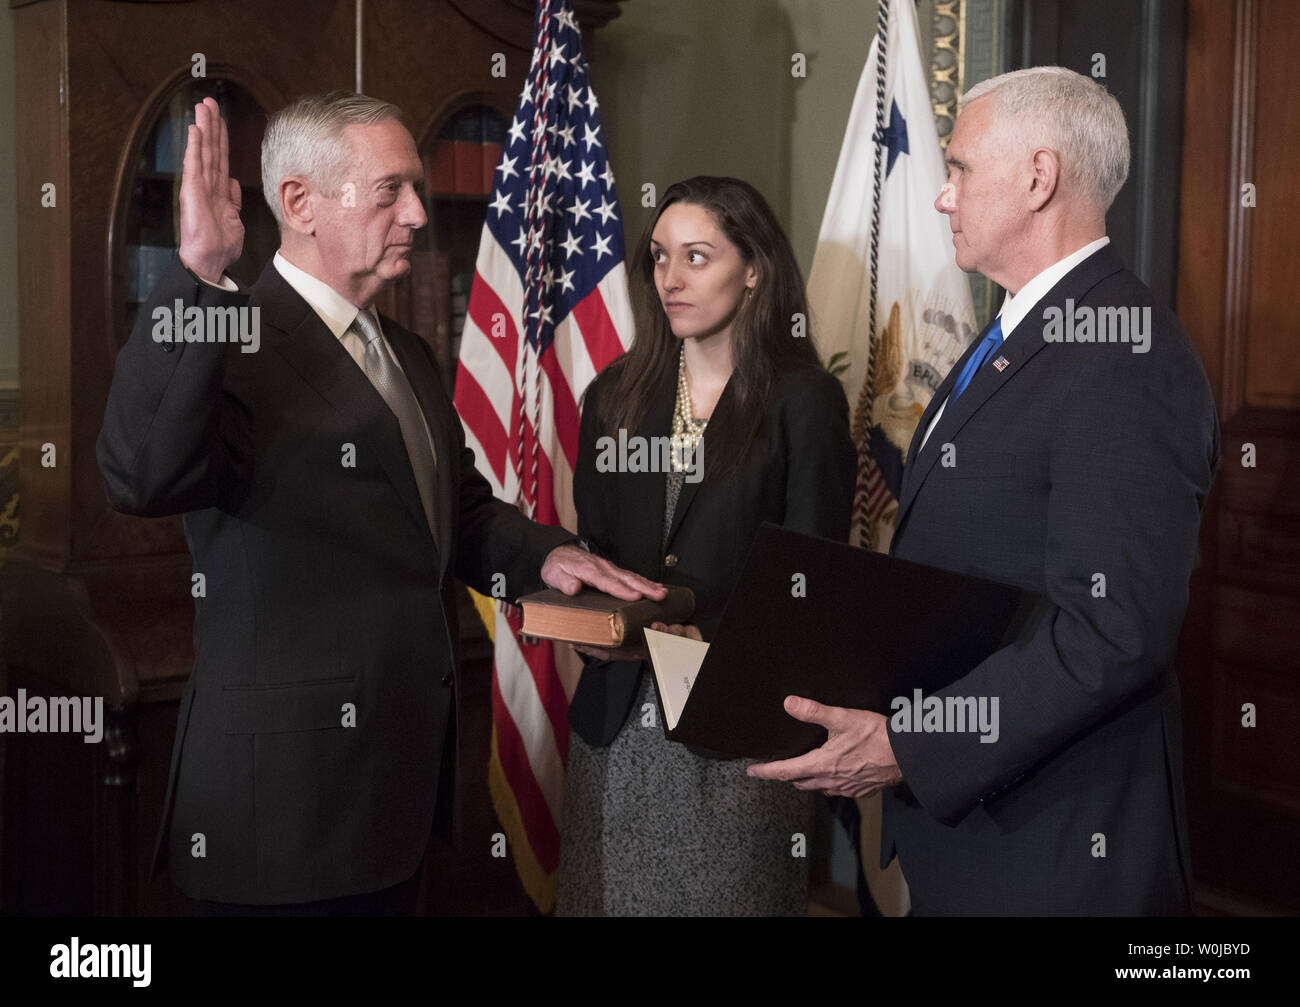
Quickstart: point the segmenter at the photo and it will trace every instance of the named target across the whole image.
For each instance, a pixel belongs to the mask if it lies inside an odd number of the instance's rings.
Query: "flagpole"
[[[887,73],[889,0],[879,0],[877,18],[878,49],[876,91],[875,165],[870,233],[868,339],[865,392],[862,398],[869,410],[875,398],[878,275],[878,252],[880,225],[880,203],[883,174],[884,140],[886,121],[886,85]],[[867,470],[860,457],[858,492],[856,496],[854,520],[860,527],[860,540],[869,550],[875,547],[874,529],[866,515],[865,486],[862,475]],[[860,455],[870,453],[870,439],[858,446]]]
[[[528,244],[525,253],[525,298],[522,339],[522,383],[517,385],[520,389],[518,458],[515,466],[518,480],[517,501],[528,518],[536,518],[538,491],[540,396],[540,379],[538,374],[542,307],[540,282],[545,241],[543,199],[547,170],[551,162],[551,145],[544,124],[544,98],[550,84],[550,73],[553,62],[545,58],[552,39],[550,4],[545,0],[539,0],[536,9],[534,63],[539,72],[533,118],[526,211]],[[526,445],[525,431],[532,431],[532,441],[528,464],[528,479],[524,478]]]

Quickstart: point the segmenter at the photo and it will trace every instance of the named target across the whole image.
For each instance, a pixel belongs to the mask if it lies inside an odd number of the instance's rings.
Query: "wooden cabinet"
[[[170,759],[176,701],[193,660],[190,562],[178,518],[143,520],[116,514],[107,504],[94,452],[114,364],[153,252],[165,246],[174,196],[176,125],[195,89],[219,91],[230,108],[250,239],[234,275],[251,283],[277,244],[258,191],[254,160],[265,113],[301,94],[357,87],[398,104],[423,152],[467,109],[482,109],[508,122],[530,58],[533,4],[519,0],[368,0],[362,5],[311,0],[203,0],[144,3],[89,0],[10,2],[15,26],[20,329],[20,537],[0,567],[0,650],[8,675],[7,693],[104,697],[108,723],[105,741],[91,746],[69,736],[7,736],[3,822],[3,909],[11,914],[168,913],[183,908],[166,879],[147,877]],[[477,853],[460,859],[442,849],[424,891],[429,911],[525,912],[529,909],[508,862],[484,856],[493,824],[486,785],[490,653],[482,636],[470,634],[460,651],[480,688],[461,698],[462,749],[458,773],[458,836]],[[450,277],[470,263],[487,202],[457,195],[433,203],[424,263],[384,305],[408,325],[439,296],[451,311]],[[586,0],[576,5],[586,28],[614,16],[616,0]],[[439,356],[452,361],[450,315]],[[446,277],[432,267],[439,249],[447,256]],[[41,205],[50,183],[53,205]]]
[[[489,105],[471,104],[450,114],[446,120],[430,124],[427,135],[415,137],[426,172],[425,208],[429,224],[416,234],[409,275],[389,287],[380,298],[380,311],[432,342],[449,394],[454,390],[455,369],[481,235],[500,152],[513,110],[504,113]]]

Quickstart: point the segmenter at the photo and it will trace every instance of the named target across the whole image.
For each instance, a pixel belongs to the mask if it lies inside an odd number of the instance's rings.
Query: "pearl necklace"
[[[685,344],[683,343],[679,360],[677,396],[673,419],[673,430],[670,442],[671,450],[671,464],[674,471],[686,471],[697,464],[695,460],[699,444],[708,422],[707,418],[694,418],[687,377],[685,354]]]

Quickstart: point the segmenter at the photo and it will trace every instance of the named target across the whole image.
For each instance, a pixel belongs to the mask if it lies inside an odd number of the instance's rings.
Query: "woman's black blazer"
[[[802,532],[844,541],[848,538],[856,474],[856,451],[850,436],[847,403],[840,381],[819,367],[805,367],[777,375],[756,437],[741,464],[715,476],[705,433],[702,481],[683,484],[666,547],[664,537],[666,475],[662,472],[597,471],[598,439],[610,432],[599,427],[600,395],[609,393],[608,371],[598,375],[586,392],[573,490],[580,534],[592,550],[626,568],[664,584],[689,586],[696,595],[695,622],[707,642],[716,633],[724,606],[737,582],[754,536],[762,522],[772,522]],[[622,727],[638,691],[643,662],[604,662],[584,657],[585,667],[569,709],[570,726],[591,745],[609,745]],[[670,436],[676,389],[675,368],[662,386],[638,436]],[[729,407],[734,386],[727,384],[713,415]]]

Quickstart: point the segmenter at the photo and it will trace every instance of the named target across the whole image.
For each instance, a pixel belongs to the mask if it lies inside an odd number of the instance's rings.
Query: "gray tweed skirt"
[[[750,779],[744,771],[754,760],[709,760],[664,737],[651,674],[645,674],[632,712],[614,742],[607,748],[593,748],[572,732],[565,782],[565,805],[555,914],[560,916],[639,915],[787,915],[806,913],[809,853],[815,796],[785,783]]]

